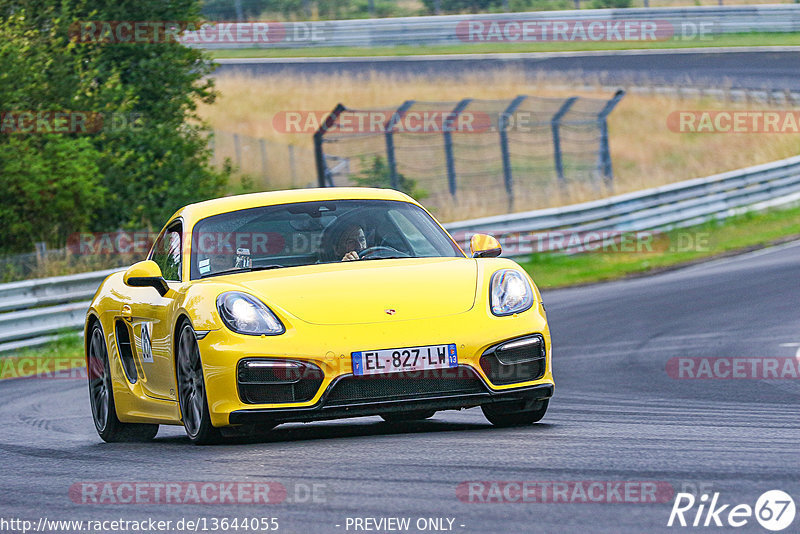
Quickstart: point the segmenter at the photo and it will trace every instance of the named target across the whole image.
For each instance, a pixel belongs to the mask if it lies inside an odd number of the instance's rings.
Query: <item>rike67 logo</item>
[[[757,500],[754,507],[747,504],[740,504],[734,505],[721,503],[719,499],[720,494],[716,491],[710,499],[708,494],[704,494],[697,498],[689,493],[677,493],[667,526],[696,527],[741,527],[749,523],[753,517],[764,528],[771,531],[781,531],[792,525],[796,514],[796,506],[791,496],[780,490],[771,490],[762,494]]]

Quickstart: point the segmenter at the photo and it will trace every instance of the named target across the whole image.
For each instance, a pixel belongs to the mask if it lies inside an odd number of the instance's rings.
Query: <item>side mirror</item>
[[[497,239],[491,236],[483,234],[474,234],[470,241],[470,249],[473,258],[492,257],[496,257],[500,255],[502,251],[501,246]]]
[[[127,285],[133,287],[152,287],[156,289],[162,297],[166,295],[169,290],[169,288],[158,265],[153,260],[146,260],[134,264],[125,271],[123,278],[123,282]]]

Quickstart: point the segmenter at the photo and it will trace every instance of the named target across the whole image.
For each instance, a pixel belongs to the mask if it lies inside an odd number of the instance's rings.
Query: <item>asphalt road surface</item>
[[[360,74],[374,71],[399,76],[418,74],[435,77],[453,77],[476,72],[490,75],[494,71],[510,69],[522,71],[533,77],[543,76],[557,79],[575,79],[604,84],[690,86],[712,88],[732,88],[790,90],[799,90],[797,75],[800,70],[800,51],[793,48],[782,51],[730,51],[722,53],[665,50],[647,51],[557,53],[543,54],[496,54],[457,56],[426,56],[370,58],[298,58],[232,59],[220,60],[216,75],[221,76],[233,73],[248,73],[254,75],[267,75]]]
[[[496,429],[487,424],[478,408],[461,412],[441,412],[431,421],[390,426],[376,417],[337,422],[285,425],[260,441],[205,447],[192,446],[178,427],[164,427],[152,444],[107,445],[100,442],[91,423],[86,384],[81,380],[28,379],[0,382],[0,519],[140,520],[150,517],[161,520],[277,517],[280,532],[323,534],[354,531],[355,518],[410,517],[413,533],[419,518],[450,518],[453,532],[476,533],[547,532],[689,532],[699,528],[665,527],[672,508],[672,492],[720,492],[719,503],[754,505],[762,491],[777,489],[790,493],[800,505],[800,380],[696,380],[671,378],[665,370],[670,357],[795,357],[800,339],[800,242],[784,246],[646,278],[550,292],[544,296],[552,328],[557,389],[549,411],[543,422],[526,428]],[[280,504],[82,504],[82,496],[69,493],[76,483],[176,481],[278,482],[287,489],[288,498]],[[664,502],[605,502],[505,503],[476,503],[456,490],[465,481],[550,481],[586,483],[593,481],[654,482],[671,489]],[[752,518],[736,532],[767,532]],[[786,532],[797,532],[800,516]],[[696,507],[686,517],[691,523]]]

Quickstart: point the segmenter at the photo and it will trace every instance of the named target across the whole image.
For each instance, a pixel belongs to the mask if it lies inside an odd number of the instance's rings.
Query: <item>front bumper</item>
[[[553,384],[543,384],[538,386],[524,387],[509,391],[495,392],[487,386],[484,391],[458,394],[434,395],[427,397],[385,400],[375,400],[345,405],[326,405],[325,398],[330,388],[316,405],[306,408],[251,409],[237,410],[230,414],[229,419],[231,425],[248,424],[268,424],[292,422],[304,422],[376,415],[413,410],[433,411],[465,409],[495,402],[533,402],[551,398],[554,390]]]
[[[550,398],[553,390],[550,336],[543,308],[539,305],[515,316],[494,317],[481,307],[456,315],[423,320],[387,321],[382,323],[350,325],[314,325],[290,318],[285,334],[269,337],[243,336],[224,329],[212,331],[204,338],[198,341],[203,363],[211,420],[216,427],[257,423],[274,423],[321,420],[373,415],[397,411],[458,409],[505,401],[533,401]],[[457,343],[459,369],[475,378],[471,384],[456,388],[447,383],[442,391],[412,387],[408,395],[379,395],[359,401],[358,395],[336,397],[338,388],[353,378],[350,353],[360,350],[442,344]],[[267,404],[254,404],[243,400],[237,379],[237,371],[240,361],[248,359],[289,360],[311,363],[325,374],[317,392],[305,401]],[[510,383],[494,383],[481,366],[481,357],[502,342],[533,335],[543,338],[546,357],[543,373],[535,379]],[[392,390],[396,389],[395,381],[385,384]]]

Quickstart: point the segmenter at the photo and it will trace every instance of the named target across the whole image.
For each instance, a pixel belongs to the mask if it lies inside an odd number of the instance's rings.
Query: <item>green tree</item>
[[[104,189],[100,183],[101,177],[98,166],[99,154],[88,139],[74,139],[58,135],[43,135],[39,136],[12,136],[4,143],[0,143],[0,174],[3,178],[3,193],[0,197],[0,226],[3,230],[1,251],[7,252],[31,250],[36,242],[45,242],[52,246],[64,246],[69,235],[87,227],[91,220],[94,208],[102,202]]]
[[[52,133],[17,134],[21,112],[41,113],[82,107],[82,92],[75,89],[87,86],[86,80],[93,78],[89,69],[53,39],[53,28],[37,30],[28,26],[24,11],[19,10],[0,21],[0,151],[0,184],[3,193],[0,197],[0,252],[32,251],[36,242],[44,241],[52,246],[63,246],[69,234],[87,228],[97,207],[102,205],[104,189],[98,163],[102,154],[89,138]]]
[[[96,134],[84,136],[76,148],[97,150],[97,157],[79,159],[83,162],[96,161],[97,187],[106,193],[102,199],[92,199],[88,226],[96,230],[111,230],[119,228],[158,228],[179,206],[220,195],[229,177],[230,170],[217,171],[211,165],[207,143],[209,129],[196,113],[198,103],[213,103],[215,95],[211,73],[214,67],[206,54],[173,41],[118,44],[98,42],[82,43],[71,39],[76,23],[83,21],[182,21],[200,23],[199,2],[195,0],[124,0],[116,3],[99,0],[0,0],[0,36],[14,36],[0,44],[0,86],[10,83],[8,88],[0,87],[0,110],[74,110],[98,112],[107,118],[114,117]],[[41,158],[52,157],[58,150],[44,151],[47,143],[30,141],[26,146]],[[0,145],[9,143],[10,137],[0,133]],[[79,134],[63,135],[76,142]]]

